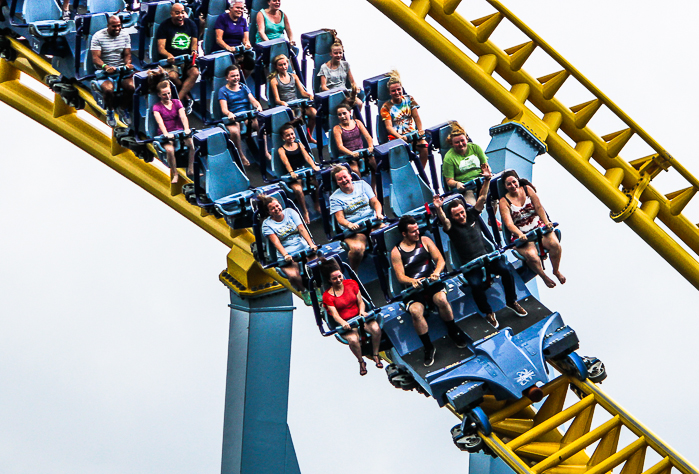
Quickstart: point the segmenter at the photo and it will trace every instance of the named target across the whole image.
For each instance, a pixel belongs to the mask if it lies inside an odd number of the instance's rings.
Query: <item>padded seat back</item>
[[[444,179],[443,170],[443,161],[447,153],[451,147],[447,141],[448,136],[451,131],[451,126],[449,122],[445,122],[436,126],[434,126],[425,130],[427,140],[431,149],[438,151],[442,159],[439,168],[439,173],[442,189],[447,192],[448,188]],[[433,167],[434,165],[434,160],[432,156],[431,161]]]
[[[204,15],[205,21],[205,28],[204,35],[202,39],[203,44],[202,45],[204,53],[209,54],[213,51],[218,49],[215,39],[215,31],[214,26],[217,19],[221,14],[225,13],[228,7],[228,3],[227,0],[204,0],[200,13]]]
[[[142,57],[143,62],[149,64],[157,61],[161,58],[157,51],[157,41],[155,37],[158,29],[162,22],[170,18],[170,11],[174,2],[173,0],[160,0],[141,4],[141,13],[139,19],[139,53]]]
[[[198,150],[197,157],[202,168],[204,181],[203,188],[205,193],[213,203],[229,196],[248,190],[250,186],[250,180],[234,161],[233,154],[237,154],[227,132],[217,126],[195,134],[194,138],[195,146]]]
[[[277,180],[288,172],[280,160],[278,150],[283,144],[283,140],[279,131],[282,126],[294,118],[293,112],[287,107],[279,106],[262,112],[258,115],[258,119],[264,124],[265,131],[267,138],[267,144],[268,150],[272,156],[271,163],[269,163],[269,167],[263,170],[267,180]],[[304,133],[297,127],[296,131],[297,139],[300,139],[308,152],[309,148]],[[261,152],[260,161],[262,163],[267,161],[264,155]]]
[[[388,141],[388,137],[384,123],[380,116],[380,112],[381,108],[386,101],[390,100],[387,84],[389,77],[386,73],[381,75],[372,77],[363,81],[363,86],[367,102],[376,102],[377,110],[375,118],[376,122],[376,137],[379,145]]]
[[[333,137],[333,127],[339,123],[337,116],[337,107],[345,98],[344,92],[340,90],[336,89],[335,90],[319,92],[315,97],[315,103],[318,111],[317,120],[317,126],[321,126],[324,132],[328,133],[329,141],[329,148],[330,156],[333,160],[339,158],[340,154]]]
[[[145,127],[143,131],[147,137],[152,138],[162,135],[162,133],[155,119],[153,112],[153,106],[159,102],[160,100],[156,93],[150,93],[145,96],[145,102],[146,108],[144,124]],[[171,83],[172,99],[179,99],[176,88],[172,82]]]
[[[266,86],[265,97],[271,103],[269,88],[269,83],[267,79],[271,72],[271,62],[278,55],[283,54],[289,58],[289,71],[294,72],[299,71],[298,63],[295,55],[291,49],[286,39],[284,37],[262,42],[255,45],[255,50],[257,58],[255,69],[255,77],[260,80],[260,83],[265,82]],[[260,98],[260,91],[256,90],[255,94],[258,99]]]
[[[203,117],[207,123],[223,118],[218,97],[218,92],[227,82],[225,74],[226,69],[231,66],[236,64],[234,55],[226,51],[220,51],[215,53],[199,58],[198,63],[201,73],[201,80],[199,81],[200,93],[200,97],[207,98],[203,106],[204,110]],[[241,82],[245,81],[241,75]]]
[[[108,15],[101,13],[80,16],[76,18],[76,26],[80,40],[81,45],[80,49],[78,77],[95,74],[95,69],[92,61],[91,46],[92,39],[95,33],[107,27],[108,21]]]
[[[106,12],[111,13],[119,11],[123,11],[126,7],[126,4],[124,0],[87,0],[87,11],[90,13],[101,13]]]
[[[308,53],[313,60],[313,68],[311,78],[312,90],[318,94],[320,91],[320,78],[318,74],[322,65],[331,59],[330,49],[334,39],[333,35],[329,31],[319,30],[302,34],[301,40],[304,51]]]
[[[257,21],[256,21],[258,12],[268,7],[268,0],[247,0],[247,7],[250,12],[249,31],[249,35],[250,41],[254,46],[256,42],[257,30]]]
[[[374,150],[375,156],[382,170],[387,170],[390,177],[390,206],[397,217],[409,213],[424,212],[424,204],[432,201],[433,192],[427,184],[425,179],[420,175],[421,167],[416,164],[418,170],[417,174],[413,165],[417,160],[405,142],[399,139],[377,146]]]
[[[21,13],[25,22],[29,24],[42,21],[55,20],[62,20],[62,10],[56,2],[55,0],[25,0],[23,3]]]

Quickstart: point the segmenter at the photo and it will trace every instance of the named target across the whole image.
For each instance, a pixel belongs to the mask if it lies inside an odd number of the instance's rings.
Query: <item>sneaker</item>
[[[119,117],[122,122],[128,126],[130,126],[132,123],[131,117],[129,111],[125,109],[120,109],[119,112]]]
[[[496,330],[499,326],[499,323],[496,318],[495,313],[489,313],[486,317],[487,322],[490,323]]]
[[[306,306],[312,306],[311,297],[311,293],[306,291],[302,293],[301,296]]]
[[[63,21],[67,21],[70,20],[70,10],[64,10],[62,13],[62,19]]]
[[[460,329],[457,330],[449,334],[449,336],[455,344],[457,348],[465,348],[468,343],[468,339],[464,332]]]
[[[187,99],[183,105],[184,105],[186,113],[186,115],[190,115],[192,113],[194,101],[190,98],[191,99]]]
[[[116,126],[116,122],[114,110],[110,109],[106,111],[106,124],[113,128]]]
[[[515,312],[518,316],[523,317],[527,316],[528,312],[517,302],[513,302],[513,303],[506,305]]]
[[[433,345],[430,349],[426,348],[424,348],[424,366],[429,367],[433,365],[435,357],[436,351],[436,349]]]

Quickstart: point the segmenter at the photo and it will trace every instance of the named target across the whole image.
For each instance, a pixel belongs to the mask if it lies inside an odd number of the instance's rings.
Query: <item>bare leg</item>
[[[381,330],[379,324],[375,321],[371,321],[365,325],[365,328],[370,335],[372,339],[372,352],[375,356],[374,360],[378,367],[380,360],[378,357],[381,335]]]
[[[303,191],[302,186],[299,182],[291,183],[291,187],[296,197],[296,200],[302,213],[304,217],[305,224],[310,224],[310,218],[308,210],[306,205],[305,198]]]
[[[232,140],[237,149],[242,162],[244,166],[249,166],[250,163],[243,153],[240,130],[240,123],[235,123],[227,126],[229,132]]]
[[[348,258],[350,266],[353,270],[357,270],[363,258],[366,247],[366,236],[362,234],[357,234],[344,240],[349,245]]]
[[[414,303],[409,306],[409,311],[411,315],[414,328],[419,336],[428,333],[429,328],[424,317],[424,306],[419,303]]]
[[[454,320],[452,308],[448,301],[445,293],[441,291],[433,295],[433,301],[437,307],[440,317],[444,321],[450,321]]]
[[[291,284],[293,288],[299,291],[304,291],[305,289],[300,273],[298,264],[295,262],[283,267],[284,272],[287,276],[287,278]]]
[[[540,276],[548,288],[552,288],[556,286],[555,282],[551,278],[547,276],[542,267],[540,258],[536,249],[534,243],[528,243],[524,246],[516,249],[519,254],[525,257],[527,265],[539,276]]]
[[[199,70],[195,67],[190,67],[185,74],[184,82],[183,80],[180,91],[180,98],[183,99],[189,98],[189,92],[194,86],[199,76]]]
[[[565,276],[559,271],[560,261],[561,260],[562,248],[554,232],[549,233],[542,240],[544,247],[549,251],[554,274],[562,285],[567,281],[566,280]]]
[[[111,80],[105,80],[100,87],[104,98],[105,108],[108,110],[114,109],[114,86]]]
[[[193,177],[194,173],[194,169],[195,151],[192,138],[188,138],[183,140],[189,149],[189,157],[188,164],[187,173],[189,177]]]
[[[307,123],[309,142],[314,143],[318,143],[313,136],[313,132],[315,128],[316,120],[316,116],[317,112],[315,108],[311,107],[306,109]]]
[[[174,184],[178,183],[179,176],[177,172],[176,165],[175,153],[173,144],[169,143],[165,143],[164,146],[166,152],[167,160],[170,171],[171,183]]]
[[[343,335],[348,342],[351,351],[357,359],[360,365],[360,375],[366,375],[366,364],[363,359],[360,343],[359,336],[357,330],[353,330]]]

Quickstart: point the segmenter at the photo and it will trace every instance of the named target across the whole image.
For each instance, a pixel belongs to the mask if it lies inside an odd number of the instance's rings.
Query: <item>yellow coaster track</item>
[[[547,144],[549,154],[610,209],[610,216],[617,222],[624,222],[699,290],[699,228],[681,213],[699,189],[699,181],[646,132],[556,51],[497,0],[485,0],[496,10],[492,15],[469,21],[455,11],[461,0],[415,0],[408,6],[400,0],[368,0],[376,7],[438,58],[505,115],[507,121],[518,121]],[[505,18],[528,38],[528,42],[502,49],[488,39]],[[524,70],[524,65],[537,47],[545,52],[561,69],[536,79]],[[586,126],[603,106],[615,115],[627,128],[600,136]],[[589,94],[589,101],[576,105],[564,105],[555,95],[569,78],[576,80]],[[674,169],[686,183],[685,187],[667,194],[660,192],[649,183],[662,171]],[[654,153],[627,161],[619,155],[634,135],[638,136]],[[429,16],[462,44],[454,44],[425,19]],[[510,85],[509,91],[493,76],[495,72]],[[657,218],[675,235],[670,235],[657,223]],[[478,59],[473,61],[462,48],[470,50]],[[604,170],[604,175],[592,164],[591,159]],[[560,132],[565,134],[575,145],[570,145]],[[680,241],[692,251],[685,250]]]

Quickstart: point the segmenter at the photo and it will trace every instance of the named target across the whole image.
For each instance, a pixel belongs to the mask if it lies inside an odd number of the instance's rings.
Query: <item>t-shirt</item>
[[[292,254],[303,250],[309,247],[306,241],[300,235],[298,228],[302,223],[300,216],[296,211],[290,208],[283,209],[284,218],[280,223],[270,217],[264,220],[262,227],[263,235],[268,236],[272,234],[276,234],[287,253]]]
[[[101,51],[101,59],[107,66],[116,67],[120,67],[126,65],[123,56],[124,49],[131,49],[130,35],[122,29],[116,37],[109,36],[107,28],[95,32],[92,38],[90,48],[91,51]]]
[[[177,99],[172,99],[172,107],[169,111],[160,101],[153,105],[153,112],[158,112],[162,117],[166,130],[169,132],[184,130],[184,127],[179,116],[179,109],[183,108],[181,101]]]
[[[323,302],[326,307],[331,306],[335,307],[335,308],[342,319],[346,321],[358,315],[359,311],[357,296],[360,292],[358,283],[356,281],[349,279],[343,280],[344,289],[343,294],[338,297],[332,295],[333,289],[331,288],[323,294]]]
[[[362,180],[352,182],[354,185],[354,192],[347,194],[338,188],[330,197],[330,213],[334,214],[339,211],[343,211],[345,219],[352,223],[356,223],[366,219],[373,218],[375,213],[369,202],[375,195],[370,185]]]
[[[487,253],[484,243],[479,221],[479,217],[480,213],[473,207],[469,207],[466,211],[466,223],[462,225],[457,223],[452,219],[448,217],[451,223],[451,227],[447,233],[450,238],[452,248],[458,256],[462,266],[470,261]]]
[[[169,19],[163,22],[159,27],[156,33],[156,40],[166,39],[165,47],[166,51],[175,56],[191,54],[192,46],[192,40],[198,38],[198,27],[191,19],[185,18],[184,22],[181,26],[177,26]]]
[[[239,91],[232,91],[225,85],[219,89],[218,96],[218,100],[226,100],[229,112],[236,113],[252,109],[252,104],[250,103],[248,95],[252,93],[246,85],[241,83]]]
[[[214,30],[223,30],[223,40],[228,46],[235,47],[239,46],[242,44],[244,33],[249,31],[247,20],[241,15],[235,22],[231,19],[229,14],[224,12],[224,13],[218,16],[214,25]],[[214,49],[218,50],[221,48],[216,45]]]
[[[412,96],[404,95],[400,103],[395,104],[390,100],[384,103],[380,111],[381,119],[385,121],[390,119],[393,127],[399,134],[404,135],[415,130],[415,124],[412,115],[412,110],[420,107]],[[396,137],[389,135],[389,139],[395,139]]]
[[[337,69],[332,69],[326,65],[328,63],[323,63],[317,75],[319,77],[326,76],[326,87],[330,90],[341,88],[345,88],[348,74],[350,68],[348,62],[341,60]]]
[[[488,159],[481,147],[473,143],[468,143],[464,156],[458,154],[453,148],[449,149],[444,158],[442,173],[446,181],[452,178],[458,182],[464,183],[477,178],[481,173],[480,165],[488,163]]]

